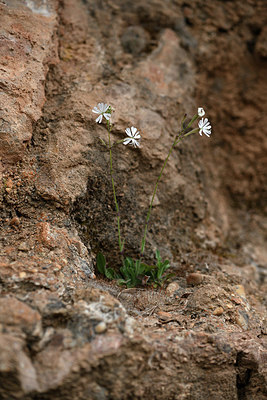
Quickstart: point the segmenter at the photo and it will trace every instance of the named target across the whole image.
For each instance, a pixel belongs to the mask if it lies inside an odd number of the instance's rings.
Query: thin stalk
[[[123,244],[121,238],[120,219],[119,205],[118,204],[116,195],[114,179],[113,178],[113,174],[112,157],[112,153],[111,138],[111,134],[110,136],[111,129],[109,121],[107,121],[108,134],[109,144],[109,148],[110,168],[110,174],[112,183],[113,193],[114,200],[117,213],[117,219],[118,239],[119,247],[121,254],[123,250]]]
[[[194,129],[186,134],[184,135],[183,136],[184,131],[189,127],[187,126],[186,128],[182,129],[176,137],[171,147],[162,167],[159,175],[156,182],[153,193],[146,219],[146,222],[144,231],[144,235],[142,239],[141,246],[141,256],[142,258],[144,252],[146,240],[148,225],[151,213],[154,200],[158,186],[167,163],[171,155],[174,148],[184,137],[188,136],[193,133],[197,132],[198,129]]]
[[[191,126],[195,121],[198,117],[198,114],[195,114],[190,122],[188,123],[187,128],[191,127]]]

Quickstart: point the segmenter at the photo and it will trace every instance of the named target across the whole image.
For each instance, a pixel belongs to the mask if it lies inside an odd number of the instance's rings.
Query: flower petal
[[[103,115],[108,121],[110,119],[111,115],[112,114],[106,113],[103,114]]]
[[[99,114],[100,113],[99,109],[95,106],[92,110],[92,112]]]
[[[131,128],[126,128],[125,130],[126,134],[130,137],[132,137],[132,133],[130,129]]]
[[[137,132],[137,128],[136,128],[132,126],[131,129],[132,134],[133,138],[136,132]]]
[[[203,117],[198,123],[199,128],[202,129],[204,124],[203,119]]]
[[[102,114],[101,114],[97,117],[96,122],[101,123],[102,122],[102,118],[103,118]]]
[[[199,117],[203,117],[205,114],[205,112],[203,108],[201,107],[199,107],[198,110],[198,115]]]
[[[134,147],[140,147],[140,142],[138,142],[138,141],[133,139],[133,143],[132,143]]]
[[[125,138],[123,142],[124,145],[127,145],[132,142],[132,139],[130,138]]]
[[[104,109],[104,103],[98,103],[98,105],[97,105],[99,109],[100,112],[102,113]]]

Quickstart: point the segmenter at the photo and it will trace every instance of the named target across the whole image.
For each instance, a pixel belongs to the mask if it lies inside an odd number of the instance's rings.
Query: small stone
[[[11,178],[7,178],[9,179],[6,181],[6,187],[11,189],[13,186],[13,182]]]
[[[26,273],[24,271],[19,273],[19,277],[22,279],[26,277]]]
[[[159,311],[157,314],[157,315],[161,320],[166,321],[172,318],[172,315],[170,313],[163,311]]]
[[[8,187],[5,189],[7,193],[10,193],[12,189],[13,188]]]
[[[95,332],[99,334],[100,333],[102,333],[106,331],[107,327],[105,322],[103,321],[102,321],[96,325],[95,328]]]
[[[166,293],[171,296],[172,295],[173,295],[175,291],[177,291],[180,287],[179,283],[177,282],[172,282],[167,286]]]
[[[203,279],[203,275],[202,275],[198,273],[193,273],[189,274],[186,278],[187,284],[190,285],[194,285],[192,286],[199,285],[201,282],[202,284]]]
[[[16,216],[14,217],[9,221],[9,225],[14,226],[18,226],[20,223],[20,219]]]
[[[223,314],[224,310],[224,309],[220,306],[218,307],[214,310],[213,315],[219,316]]]

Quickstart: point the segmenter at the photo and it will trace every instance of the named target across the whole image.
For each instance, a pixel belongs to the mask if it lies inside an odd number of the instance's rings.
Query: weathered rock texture
[[[267,46],[265,2],[260,0],[239,1],[135,0],[6,0],[0,2],[1,27],[0,110],[0,234],[0,399],[52,400],[157,399],[198,400],[261,400],[267,397],[266,312],[266,191],[265,181],[267,140],[265,107]],[[117,248],[115,210],[109,174],[109,157],[98,138],[107,139],[105,126],[96,124],[91,109],[101,100],[114,107],[112,141],[123,139],[126,126],[137,126],[143,136],[141,149],[118,146],[114,151],[114,175],[122,222],[122,233],[126,241],[125,253],[133,257],[138,255],[145,217],[155,181],[185,112],[190,116],[202,105],[207,111],[214,130],[211,139],[196,135],[181,143],[171,156],[158,190],[149,228],[145,258],[152,263],[155,249],[170,260],[175,277],[169,286],[160,291],[146,287],[125,291],[95,274],[95,255],[100,250],[106,254],[109,264],[117,268],[120,261]]]

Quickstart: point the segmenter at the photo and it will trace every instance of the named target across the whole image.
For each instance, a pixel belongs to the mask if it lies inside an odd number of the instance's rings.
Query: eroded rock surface
[[[0,206],[0,399],[46,400],[91,399],[261,400],[267,396],[266,302],[265,191],[264,183],[266,166],[266,117],[263,113],[266,90],[266,37],[264,1],[252,0],[245,2],[151,0],[147,2],[72,0],[0,0],[1,23],[0,174],[1,181]],[[108,155],[99,140],[107,135],[104,125],[96,125],[91,109],[100,101],[111,104],[114,109],[112,140],[123,139],[126,126],[137,126],[142,135],[142,149],[119,147],[114,152],[114,174],[122,221],[122,233],[126,240],[126,253],[133,257],[137,255],[147,209],[154,184],[184,112],[191,116],[198,106],[204,106],[214,130],[210,139],[196,135],[180,144],[171,157],[158,190],[150,224],[145,258],[153,263],[155,248],[172,261],[173,282],[159,291],[148,286],[125,290],[97,275],[95,268],[95,254],[100,250],[106,254],[110,266],[119,266],[113,197],[108,168]]]

